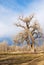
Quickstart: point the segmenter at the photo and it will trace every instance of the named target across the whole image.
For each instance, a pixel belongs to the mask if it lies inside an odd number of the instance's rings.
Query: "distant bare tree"
[[[26,41],[28,46],[31,46],[32,51],[34,52],[34,47],[35,39],[38,38],[38,34],[38,33],[42,34],[41,31],[41,29],[39,23],[36,22],[38,21],[33,22],[35,23],[31,25],[32,20],[31,22],[31,20],[34,18],[34,14],[33,14],[28,17],[22,18],[24,17],[19,17],[20,20],[26,24],[26,26],[19,24],[13,24],[16,25],[18,27],[20,27],[24,29],[24,31],[20,32],[16,37],[14,40],[14,41],[19,43],[20,42],[21,43],[25,40]],[[32,43],[30,45],[30,38],[31,40]],[[40,38],[41,36],[42,35],[39,36]],[[31,30],[30,31],[30,29],[31,29]],[[37,37],[34,37],[35,36]]]
[[[6,41],[4,41],[0,43],[0,52],[8,52],[8,45]]]

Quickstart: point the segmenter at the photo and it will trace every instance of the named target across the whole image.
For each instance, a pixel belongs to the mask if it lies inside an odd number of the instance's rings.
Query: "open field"
[[[0,53],[0,65],[39,65],[37,63],[41,64],[39,63],[42,62],[44,61],[44,53],[37,53],[39,54],[35,53],[37,54],[31,53]]]

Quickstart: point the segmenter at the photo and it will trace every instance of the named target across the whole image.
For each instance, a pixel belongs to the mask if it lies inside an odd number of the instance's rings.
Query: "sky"
[[[38,20],[40,24],[42,29],[43,29],[43,33],[44,31],[44,0],[0,0],[0,37],[8,35],[10,36],[14,34],[19,33],[17,32],[21,30],[13,25],[15,24],[13,23],[20,22],[18,20],[18,16],[22,15],[21,16],[23,15],[24,16],[29,16],[30,14],[35,13],[36,16],[35,16],[37,20]]]

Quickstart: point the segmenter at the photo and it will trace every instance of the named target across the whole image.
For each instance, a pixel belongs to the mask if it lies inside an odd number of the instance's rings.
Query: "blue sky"
[[[44,0],[0,0],[0,29],[1,33],[0,31],[0,36],[10,35],[18,33],[19,30],[20,32],[19,28],[15,27],[13,24],[17,22],[18,22],[18,16],[22,15],[27,16],[31,14],[31,13],[35,13],[36,15],[36,20],[37,18],[40,24],[43,29],[43,32],[44,30],[43,26],[44,28]]]

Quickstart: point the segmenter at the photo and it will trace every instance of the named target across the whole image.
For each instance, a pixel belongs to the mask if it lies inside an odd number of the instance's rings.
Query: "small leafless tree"
[[[13,24],[16,25],[18,27],[20,27],[24,29],[24,31],[20,32],[16,37],[14,40],[16,42],[20,42],[20,43],[24,41],[25,40],[26,41],[28,46],[31,46],[31,48],[34,52],[34,47],[35,39],[38,38],[38,33],[42,34],[41,33],[41,29],[39,23],[38,24],[36,20],[31,26],[31,22],[33,21],[30,21],[34,18],[34,14],[33,14],[28,17],[22,18],[24,17],[19,17],[20,20],[25,23],[26,26],[22,25],[18,23],[19,24]],[[30,45],[30,38],[32,42]],[[41,36],[40,34],[39,38]],[[34,37],[35,36],[37,37]]]

